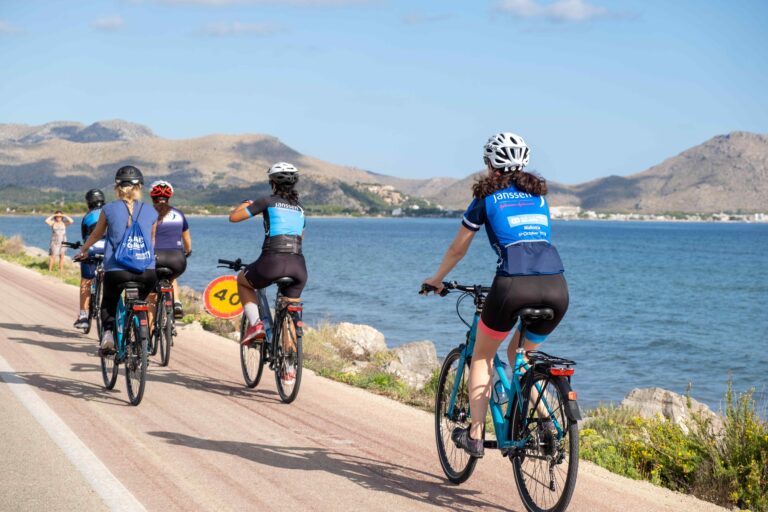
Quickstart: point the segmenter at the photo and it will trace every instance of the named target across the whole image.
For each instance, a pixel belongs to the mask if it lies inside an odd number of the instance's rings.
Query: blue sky
[[[717,134],[740,130],[768,133],[768,3],[764,0],[713,1],[605,0],[280,0],[104,0],[98,1],[0,0],[0,122],[39,124],[54,120],[92,121],[119,118],[146,124],[162,137],[183,138],[213,133],[265,133],[275,135],[297,150],[330,161],[403,177],[463,176],[482,167],[481,146],[490,134],[502,130],[520,133],[532,148],[531,167],[556,182],[575,183],[605,175],[635,173]]]

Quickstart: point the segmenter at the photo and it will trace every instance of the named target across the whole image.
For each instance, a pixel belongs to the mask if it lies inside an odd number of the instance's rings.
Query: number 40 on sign
[[[242,313],[243,309],[237,290],[237,284],[235,276],[228,275],[217,278],[210,282],[206,288],[204,294],[204,301],[206,310],[213,316],[224,319],[234,318]]]

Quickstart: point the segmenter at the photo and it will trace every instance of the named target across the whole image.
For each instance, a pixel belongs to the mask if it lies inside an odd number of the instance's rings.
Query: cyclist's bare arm
[[[185,253],[191,253],[192,249],[191,235],[190,234],[189,229],[186,229],[188,230],[182,232],[182,239]]]
[[[252,201],[245,201],[232,210],[229,217],[230,222],[237,223],[249,219],[252,215],[245,209],[252,204]]]
[[[436,273],[432,277],[425,280],[424,282],[436,288],[439,293],[443,287],[443,280],[466,254],[476,233],[476,232],[468,229],[462,225],[459,230],[455,238],[447,250],[441,263]]]

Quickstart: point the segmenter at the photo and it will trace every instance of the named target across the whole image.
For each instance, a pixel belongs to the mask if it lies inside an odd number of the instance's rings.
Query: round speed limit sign
[[[213,316],[224,319],[234,318],[242,313],[243,309],[237,290],[236,276],[229,275],[217,278],[209,283],[204,292],[204,297],[205,309]]]

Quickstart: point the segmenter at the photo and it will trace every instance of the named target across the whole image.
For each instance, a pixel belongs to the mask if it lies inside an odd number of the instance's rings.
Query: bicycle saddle
[[[157,277],[161,279],[167,278],[173,275],[173,270],[169,268],[165,267],[158,267],[156,270]]]
[[[290,286],[294,284],[294,279],[290,277],[283,277],[274,281],[274,282],[278,287],[279,288],[285,288]]]
[[[527,323],[539,320],[550,320],[554,318],[554,311],[550,308],[523,308],[515,312],[514,316],[522,319],[520,320]]]

